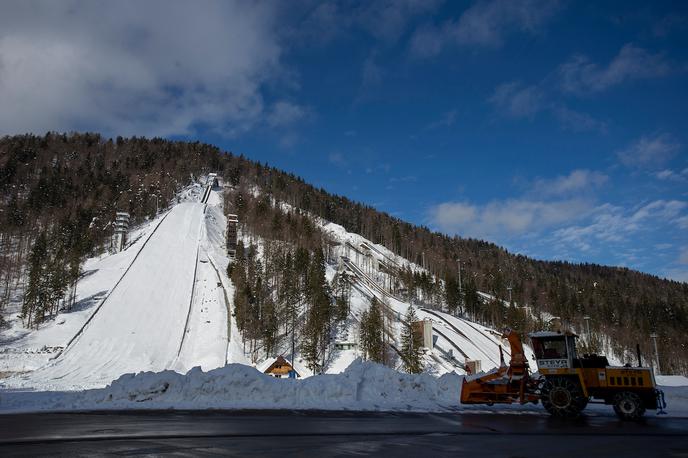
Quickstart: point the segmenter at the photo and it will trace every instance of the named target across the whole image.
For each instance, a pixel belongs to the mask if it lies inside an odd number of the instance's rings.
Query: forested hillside
[[[160,208],[170,203],[179,189],[201,174],[212,170],[222,175],[233,188],[225,194],[227,211],[237,213],[245,231],[275,242],[288,242],[289,249],[278,250],[273,265],[257,265],[250,247],[246,247],[232,276],[236,283],[244,282],[246,294],[252,295],[259,278],[272,286],[285,278],[281,273],[299,255],[304,261],[297,264],[301,273],[292,280],[303,283],[309,278],[318,279],[307,288],[315,304],[325,292],[319,282],[323,275],[309,276],[307,272],[319,269],[326,241],[310,218],[321,217],[389,248],[393,252],[427,268],[427,273],[400,271],[398,280],[406,297],[451,311],[459,310],[478,321],[498,327],[508,325],[524,331],[544,325],[532,318],[544,311],[581,330],[584,316],[590,316],[590,326],[598,336],[607,335],[618,354],[640,343],[647,354],[651,348],[649,334],[657,331],[663,370],[688,373],[688,285],[626,269],[596,265],[538,261],[510,253],[489,242],[443,235],[405,222],[377,210],[313,187],[295,176],[204,144],[139,138],[108,140],[96,134],[49,134],[42,137],[28,135],[0,139],[0,308],[12,301],[22,301],[24,319],[33,326],[54,315],[57,307],[69,307],[69,295],[80,274],[81,261],[108,248],[115,211],[129,211],[135,222],[154,214],[157,202],[149,196],[158,194]],[[254,319],[238,302],[236,312],[245,327]],[[494,295],[498,300],[480,301],[478,290]],[[313,359],[321,336],[312,334]],[[458,259],[461,263],[462,290],[459,289]],[[529,309],[503,304],[511,296],[513,302]],[[268,323],[260,329],[276,329],[276,323]]]
[[[144,218],[155,214],[157,204],[164,208],[182,185],[187,183],[205,167],[218,167],[220,153],[209,145],[171,142],[158,139],[127,139],[105,140],[96,134],[48,134],[42,137],[27,135],[1,138],[0,144],[0,309],[11,300],[23,302],[22,313],[28,326],[36,326],[56,313],[59,307],[71,307],[70,296],[80,275],[80,266],[84,259],[108,249],[113,231],[112,225],[116,211],[129,211],[135,224]]]

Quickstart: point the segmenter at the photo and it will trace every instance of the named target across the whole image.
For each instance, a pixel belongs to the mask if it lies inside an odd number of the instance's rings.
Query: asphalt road
[[[659,418],[651,415],[639,423],[623,422],[612,416],[587,416],[574,421],[559,420],[533,413],[484,413],[438,414],[329,412],[195,412],[188,411],[67,413],[0,415],[0,456],[71,456],[112,455],[239,456],[372,456],[437,457],[443,456],[578,457],[658,457],[665,456],[688,457],[688,418]]]

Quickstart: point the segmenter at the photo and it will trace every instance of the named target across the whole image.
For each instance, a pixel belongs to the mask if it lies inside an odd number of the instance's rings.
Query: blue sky
[[[430,1],[379,1],[373,2],[118,2],[5,2],[0,23],[0,134],[91,129],[110,135],[152,135],[206,141],[297,174],[315,185],[366,203],[411,222],[452,234],[489,240],[532,257],[625,266],[688,282],[688,4],[682,2]]]

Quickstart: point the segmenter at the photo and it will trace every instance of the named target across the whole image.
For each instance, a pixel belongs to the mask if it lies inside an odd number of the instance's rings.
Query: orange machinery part
[[[530,392],[529,387],[530,381],[528,364],[524,354],[520,336],[514,330],[506,330],[502,337],[508,339],[511,349],[511,360],[508,366],[504,365],[477,378],[470,380],[464,379],[461,394],[461,402],[465,404],[477,404],[510,403],[518,402],[522,404],[528,402],[538,402],[538,396]]]

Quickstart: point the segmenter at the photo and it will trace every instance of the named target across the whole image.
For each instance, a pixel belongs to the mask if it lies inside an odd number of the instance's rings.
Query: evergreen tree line
[[[36,327],[50,317],[54,316],[60,309],[70,311],[75,302],[76,288],[81,272],[81,266],[83,258],[90,248],[91,238],[83,236],[83,232],[88,230],[85,226],[86,220],[82,218],[78,220],[64,220],[55,225],[49,230],[41,230],[34,243],[28,261],[28,279],[25,289],[21,315],[28,327]]]
[[[342,311],[343,305],[335,300],[325,274],[326,265],[322,249],[311,251],[302,246],[296,247],[281,242],[267,241],[263,247],[263,262],[258,255],[258,245],[252,243],[247,246],[240,240],[237,247],[236,260],[228,266],[228,272],[235,286],[234,299],[234,318],[250,355],[254,362],[266,356],[273,356],[277,349],[290,348],[290,354],[300,354],[315,373],[322,371],[327,357],[334,325],[346,316]]]

